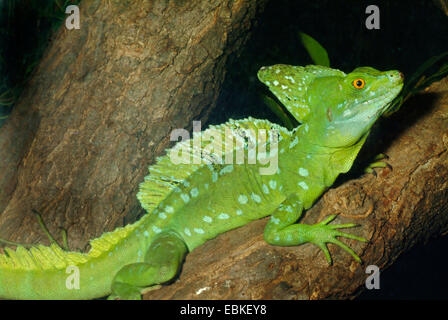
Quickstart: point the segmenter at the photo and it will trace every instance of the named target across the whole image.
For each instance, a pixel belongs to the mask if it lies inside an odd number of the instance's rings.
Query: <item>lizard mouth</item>
[[[401,89],[402,88],[398,89],[385,91],[382,95],[381,93],[374,97],[370,97],[361,102],[355,107],[349,108],[343,112],[343,119],[334,120],[334,124],[343,124],[347,125],[349,123],[364,123],[368,122],[373,124],[377,119],[389,109],[394,99],[397,95]]]
[[[375,97],[366,100],[360,103],[365,108],[375,108],[378,110],[371,115],[374,116],[381,116],[381,115],[389,110],[391,106],[393,101],[398,94],[401,90],[401,86],[400,88],[394,89],[390,89],[383,94],[381,94]],[[359,113],[359,108],[358,111],[354,116]],[[381,107],[377,108],[378,105],[381,105]]]
[[[356,118],[366,116],[366,113],[371,113],[371,115],[366,118],[371,118],[374,116],[378,116],[383,113],[390,104],[393,95],[386,94],[384,95],[380,95],[376,97],[368,99],[360,103],[358,107],[351,110],[352,116],[347,119],[355,121],[360,120]],[[374,112],[367,112],[373,109],[377,110]],[[379,105],[384,105],[380,108],[375,108]]]

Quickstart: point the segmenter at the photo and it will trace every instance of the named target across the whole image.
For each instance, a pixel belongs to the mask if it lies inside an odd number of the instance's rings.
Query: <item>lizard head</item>
[[[382,72],[369,67],[361,67],[342,77],[328,77],[316,78],[311,85],[308,92],[308,100],[312,111],[306,120],[311,127],[315,127],[317,133],[325,146],[337,147],[353,145],[368,133],[373,125],[388,109],[392,101],[401,91],[403,84],[403,76],[401,72],[395,70]]]
[[[260,69],[258,77],[276,96],[299,122],[307,124],[310,129],[310,136],[315,142],[328,147],[340,147],[352,145],[358,141],[368,133],[375,122],[388,108],[393,99],[398,95],[403,85],[403,75],[397,71],[388,71],[382,72],[370,67],[361,67],[348,74],[336,69],[320,66],[310,66],[302,67],[283,65],[276,65]]]

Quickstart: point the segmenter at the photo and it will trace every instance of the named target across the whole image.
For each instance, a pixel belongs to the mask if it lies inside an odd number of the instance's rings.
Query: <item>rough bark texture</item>
[[[427,91],[403,106],[400,112],[387,121],[384,129],[394,133],[386,133],[385,139],[391,143],[382,150],[390,156],[389,162],[394,170],[387,168],[378,171],[377,177],[371,174],[364,175],[358,179],[350,180],[327,192],[306,215],[304,222],[314,223],[331,214],[341,213],[334,223],[356,222],[362,226],[350,231],[369,239],[369,244],[344,239],[363,259],[364,265],[357,264],[343,249],[329,245],[335,264],[329,267],[321,250],[311,244],[286,248],[267,245],[263,240],[262,235],[266,219],[258,221],[224,234],[196,249],[188,255],[179,279],[170,285],[144,295],[148,299],[314,299],[355,297],[364,285],[366,277],[365,266],[375,264],[382,270],[393,263],[400,254],[408,250],[415,244],[440,235],[448,231],[448,77],[441,81],[432,85]]]
[[[135,196],[140,182],[147,173],[147,167],[169,144],[169,134],[173,129],[191,125],[191,120],[206,119],[216,100],[225,75],[225,66],[229,55],[238,53],[249,36],[256,17],[264,7],[266,0],[210,0],[188,1],[181,0],[133,1],[111,0],[83,0],[81,6],[81,30],[68,31],[62,26],[10,118],[0,132],[0,237],[23,242],[48,242],[32,213],[33,209],[40,212],[54,234],[59,226],[67,229],[72,250],[83,248],[89,239],[122,224],[123,217],[136,217],[142,210]]]

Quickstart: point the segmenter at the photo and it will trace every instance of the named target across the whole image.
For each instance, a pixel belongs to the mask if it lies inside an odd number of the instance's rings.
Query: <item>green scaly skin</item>
[[[39,247],[28,251],[20,247],[15,251],[7,250],[9,257],[0,256],[0,297],[23,299],[87,299],[109,295],[110,299],[140,299],[145,288],[166,282],[176,276],[186,254],[209,239],[254,220],[270,215],[264,234],[265,241],[273,245],[294,246],[310,242],[322,249],[327,260],[331,264],[331,258],[326,243],[334,243],[350,253],[356,260],[361,261],[354,251],[336,237],[342,237],[364,241],[361,237],[342,232],[340,228],[351,228],[355,224],[331,225],[334,215],[315,225],[308,225],[297,223],[301,216],[335,180],[339,174],[349,171],[372,126],[387,109],[403,86],[402,74],[397,71],[382,72],[368,67],[358,68],[348,75],[338,70],[318,66],[296,67],[281,64],[260,69],[258,76],[302,125],[291,131],[264,120],[249,119],[234,121],[207,130],[203,135],[215,131],[222,133],[225,128],[242,129],[277,129],[280,134],[278,149],[278,170],[272,175],[261,175],[259,170],[267,165],[248,164],[246,154],[244,164],[216,164],[176,165],[168,162],[168,157],[159,158],[157,165],[150,167],[150,174],[141,185],[138,197],[148,214],[136,223],[107,234],[92,242],[92,250],[85,254],[59,251],[54,247]],[[66,288],[66,266],[74,265],[79,268],[80,288],[76,290]]]

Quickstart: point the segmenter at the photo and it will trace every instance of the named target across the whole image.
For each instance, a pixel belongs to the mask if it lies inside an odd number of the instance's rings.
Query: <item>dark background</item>
[[[313,37],[327,50],[331,66],[347,73],[360,66],[370,66],[380,70],[397,69],[409,77],[425,60],[448,51],[448,17],[435,4],[433,0],[412,0],[404,1],[320,0],[309,1],[289,0],[271,0],[259,20],[254,35],[241,56],[233,58],[229,63],[229,71],[220,102],[210,122],[221,123],[232,117],[239,118],[249,115],[278,121],[272,113],[262,104],[257,95],[265,89],[255,76],[260,67],[279,63],[295,65],[314,64],[300,42],[298,33],[303,32]],[[367,16],[365,12],[367,5],[377,5],[380,10],[380,30],[369,30],[364,26]]]

